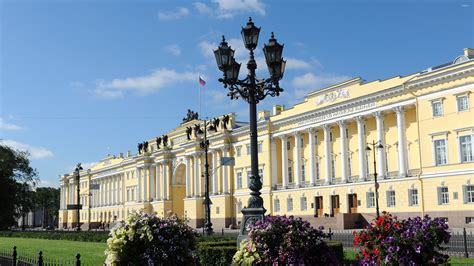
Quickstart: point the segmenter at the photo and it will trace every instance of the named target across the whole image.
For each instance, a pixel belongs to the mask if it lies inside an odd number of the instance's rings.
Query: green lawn
[[[66,261],[74,260],[77,253],[80,253],[82,265],[102,265],[105,259],[104,251],[106,247],[106,243],[72,241],[62,240],[49,240],[41,239],[0,237],[0,250],[12,250],[13,246],[17,246],[17,252],[20,254],[27,254],[30,256],[36,256],[41,251],[43,251],[43,255],[45,259],[58,259]]]

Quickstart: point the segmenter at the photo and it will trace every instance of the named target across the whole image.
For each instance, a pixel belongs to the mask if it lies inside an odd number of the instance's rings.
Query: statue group
[[[198,112],[190,111],[192,110],[188,109],[186,117],[183,118],[182,121],[183,124],[190,121],[199,119],[199,115]]]

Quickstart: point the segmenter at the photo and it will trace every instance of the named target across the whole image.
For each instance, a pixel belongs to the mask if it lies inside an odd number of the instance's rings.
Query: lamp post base
[[[263,220],[266,210],[265,208],[261,207],[259,208],[244,208],[240,211],[243,213],[242,223],[241,224],[239,235],[237,239],[237,245],[240,246],[241,241],[247,239],[248,235],[248,230],[247,230],[249,226],[259,220]]]

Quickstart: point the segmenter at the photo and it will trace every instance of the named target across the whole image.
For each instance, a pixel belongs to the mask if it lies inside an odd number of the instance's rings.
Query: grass
[[[82,265],[102,265],[105,259],[104,251],[106,247],[106,243],[86,242],[63,240],[56,240],[36,239],[26,238],[0,237],[0,250],[4,251],[6,250],[11,251],[13,246],[17,246],[17,250],[20,255],[25,254],[36,257],[39,251],[43,251],[43,255],[45,259],[57,259],[65,261],[70,261],[74,260],[77,253],[81,253],[81,259]],[[452,265],[474,265],[474,258],[450,257],[449,263]],[[354,262],[356,253],[355,251],[344,251],[344,259],[348,262]]]
[[[36,257],[39,251],[43,251],[43,255],[45,259],[57,259],[67,261],[75,260],[76,253],[80,253],[82,265],[102,265],[105,259],[104,251],[106,247],[106,243],[83,242],[64,240],[48,240],[42,239],[20,238],[0,237],[0,250],[4,251],[6,250],[10,251],[13,250],[13,246],[17,246],[17,251],[19,255],[23,254]]]

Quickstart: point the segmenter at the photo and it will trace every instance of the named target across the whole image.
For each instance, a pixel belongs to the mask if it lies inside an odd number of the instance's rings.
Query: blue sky
[[[306,93],[350,78],[359,76],[366,80],[383,79],[398,75],[407,75],[454,59],[466,47],[473,47],[473,2],[466,0],[426,1],[280,1],[258,0],[171,1],[42,1],[4,0],[0,3],[0,135],[3,143],[30,152],[33,166],[38,169],[43,185],[58,186],[58,175],[71,171],[77,161],[89,165],[109,154],[129,151],[136,152],[136,143],[162,134],[178,125],[188,109],[198,110],[198,75],[203,75],[207,83],[202,92],[202,109],[205,116],[212,117],[234,111],[240,120],[248,121],[247,105],[241,101],[232,101],[226,97],[225,89],[216,80],[222,75],[217,71],[211,54],[223,33],[236,51],[237,60],[245,65],[246,52],[241,43],[240,29],[251,15],[256,25],[262,27],[257,57],[259,65],[258,76],[268,76],[262,60],[261,46],[274,31],[279,42],[285,44],[284,57],[288,60],[286,72],[282,84],[286,91],[280,97],[266,100],[259,105],[259,109],[270,109],[273,104],[291,105],[302,100]]]

